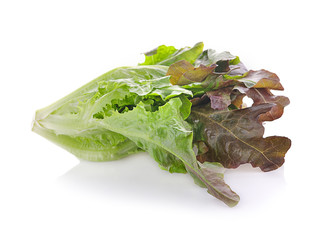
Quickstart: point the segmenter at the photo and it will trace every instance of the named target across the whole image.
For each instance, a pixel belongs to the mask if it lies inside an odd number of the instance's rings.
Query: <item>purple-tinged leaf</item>
[[[208,186],[208,193],[212,194],[212,195],[226,203],[227,205],[231,207],[235,206],[239,202],[240,198],[236,193],[232,191],[230,187],[225,183],[224,178],[224,174],[225,170],[223,166],[221,164],[217,163],[203,162],[205,163],[199,163],[200,168],[202,173],[205,177],[206,181],[210,183],[211,186],[214,186],[214,188]],[[218,189],[218,191],[215,190]]]
[[[246,95],[247,94],[243,93],[236,89],[234,89],[231,94],[230,96],[231,102],[232,105],[236,107],[235,108],[239,109],[243,108],[243,99]]]
[[[190,81],[183,82],[182,83],[181,78],[185,72],[190,71],[194,69],[194,66],[190,63],[188,61],[182,60],[171,65],[168,70],[166,75],[171,76],[170,81],[173,85],[184,85],[190,83]]]
[[[223,110],[228,108],[228,107],[231,103],[230,93],[232,92],[232,87],[227,87],[229,88],[223,88],[218,90],[206,92],[206,94],[210,99],[211,104],[211,108],[215,110]]]
[[[265,88],[249,88],[239,87],[239,86],[235,88],[237,89],[242,93],[244,93],[250,98],[254,101],[253,106],[256,106],[260,104],[269,103],[274,103],[273,107],[267,112],[260,115],[259,118],[260,121],[272,121],[281,117],[284,111],[284,107],[285,107],[290,104],[289,98],[288,98],[284,96],[277,96],[273,95],[269,89]]]
[[[290,147],[291,142],[288,138],[275,136],[271,137],[263,138],[264,128],[259,119],[261,115],[270,111],[274,104],[263,104],[252,107],[236,110],[212,111],[209,105],[193,107],[189,120],[193,124],[194,138],[194,142],[203,139],[209,148],[209,152],[205,153],[206,161],[213,162],[220,162],[225,168],[237,168],[240,164],[249,163],[255,167],[259,167],[264,171],[270,171],[279,168],[284,162],[284,156]]]
[[[203,65],[200,65],[200,66],[196,68],[190,63],[184,60],[181,60],[171,65],[168,70],[167,73],[168,76],[171,76],[170,82],[174,85],[183,85],[188,84],[194,82],[202,82],[216,67],[216,65],[207,66]]]
[[[266,70],[262,69],[262,70],[255,71],[251,70],[249,71],[241,77],[237,78],[238,80],[239,81],[244,83],[246,87],[251,88],[265,88],[277,90],[284,90],[283,86],[281,85],[279,77],[276,74]]]
[[[240,62],[236,65],[230,65],[229,67],[230,69],[228,73],[226,74],[232,76],[244,75],[247,71],[248,73],[248,70],[245,65],[241,62]]]
[[[201,97],[197,97],[190,100],[190,101],[192,104],[192,106],[196,106],[202,104],[208,103],[209,101],[209,99],[206,94],[202,95]]]
[[[195,66],[205,65],[208,66],[213,64],[217,64],[217,66],[215,70],[217,72],[228,72],[230,69],[230,65],[232,64],[236,65],[240,62],[239,58],[226,51],[222,52],[216,52],[216,50],[210,49],[203,51],[202,53],[195,62]]]

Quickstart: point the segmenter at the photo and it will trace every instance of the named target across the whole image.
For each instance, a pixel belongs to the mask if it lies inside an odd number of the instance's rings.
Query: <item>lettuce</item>
[[[249,163],[266,171],[274,170],[283,164],[285,155],[291,143],[288,138],[275,136],[263,138],[263,121],[272,121],[279,118],[290,100],[283,96],[274,96],[269,89],[284,90],[277,75],[266,70],[248,71],[238,57],[226,52],[219,53],[210,49],[203,51],[203,43],[198,43],[191,47],[177,48],[163,45],[145,54],[145,62],[133,67],[120,67],[106,73],[49,106],[37,111],[33,123],[32,130],[70,152],[79,158],[92,161],[112,161],[142,151],[148,152],[158,163],[159,167],[172,173],[188,173],[193,177],[196,184],[207,189],[209,193],[230,206],[235,206],[239,201],[239,197],[224,181],[225,168],[234,168],[244,163]],[[242,102],[244,96],[252,97],[254,105],[247,109]]]
[[[110,116],[117,112],[127,112],[141,102],[150,111],[154,111],[169,99],[184,94],[192,96],[191,91],[170,84],[169,77],[165,76],[167,68],[162,66],[142,66],[140,67],[124,67],[115,69],[101,76],[67,96],[47,107],[37,111],[35,117],[32,130],[49,139],[72,153],[81,159],[85,159],[93,161],[102,161],[119,159],[125,156],[142,150],[135,145],[131,140],[121,134],[104,129],[95,123],[94,120]]]

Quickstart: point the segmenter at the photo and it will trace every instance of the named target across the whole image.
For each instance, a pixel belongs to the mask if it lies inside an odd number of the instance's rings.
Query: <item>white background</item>
[[[0,239],[265,239],[319,239],[318,228],[318,105],[318,43],[318,7],[314,1],[168,1],[0,1],[0,8],[0,169]],[[83,162],[31,131],[31,123],[35,110],[46,106],[114,67],[126,65],[135,65],[143,60],[141,53],[163,44],[179,47],[190,46],[202,40],[207,48],[213,48],[219,51],[227,50],[236,55],[251,69],[265,68],[278,74],[285,89],[284,93],[291,101],[282,118],[266,125],[266,134],[286,136],[292,139],[292,147],[286,156],[286,162],[281,169],[266,174],[249,166],[227,171],[224,178],[242,198],[236,207],[230,208],[212,197],[203,189],[194,184],[190,176],[181,174],[171,174],[160,169],[147,154],[139,154],[119,161],[102,163]]]

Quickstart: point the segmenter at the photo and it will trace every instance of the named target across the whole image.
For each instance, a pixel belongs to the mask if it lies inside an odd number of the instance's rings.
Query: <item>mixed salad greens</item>
[[[258,167],[263,171],[269,171],[279,168],[284,162],[285,155],[292,142],[286,137],[273,136],[264,138],[263,121],[272,121],[281,117],[285,106],[289,104],[288,97],[272,95],[271,90],[284,90],[277,75],[266,70],[248,70],[238,57],[226,52],[217,52],[211,49],[203,50],[203,43],[198,43],[194,46],[180,49],[163,45],[145,54],[145,62],[133,67],[120,67],[106,73],[49,106],[36,112],[32,130],[62,147],[81,159],[93,161],[107,161],[119,159],[138,152],[146,151],[156,160],[161,168],[173,173],[188,173],[193,177],[196,184],[207,188],[209,193],[230,206],[235,206],[240,198],[224,181],[224,168],[235,168],[244,163],[249,163],[254,167]],[[253,100],[252,107],[246,107],[242,100],[246,96]]]

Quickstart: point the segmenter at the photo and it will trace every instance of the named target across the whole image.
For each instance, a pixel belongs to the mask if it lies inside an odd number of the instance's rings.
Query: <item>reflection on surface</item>
[[[197,204],[205,206],[210,205],[214,205],[218,207],[224,204],[208,194],[205,189],[201,188],[195,184],[189,174],[172,174],[159,168],[154,160],[147,153],[140,153],[120,160],[109,162],[94,162],[82,161],[77,165],[59,178],[58,183],[69,189],[96,195],[102,198],[108,198],[129,199],[133,201],[156,201],[192,205]],[[237,207],[251,206],[260,206],[273,199],[280,198],[280,194],[284,191],[285,187],[284,171],[283,167],[277,170],[265,173],[246,164],[236,169],[228,169],[225,174],[225,179],[232,189],[240,195],[241,201]]]

